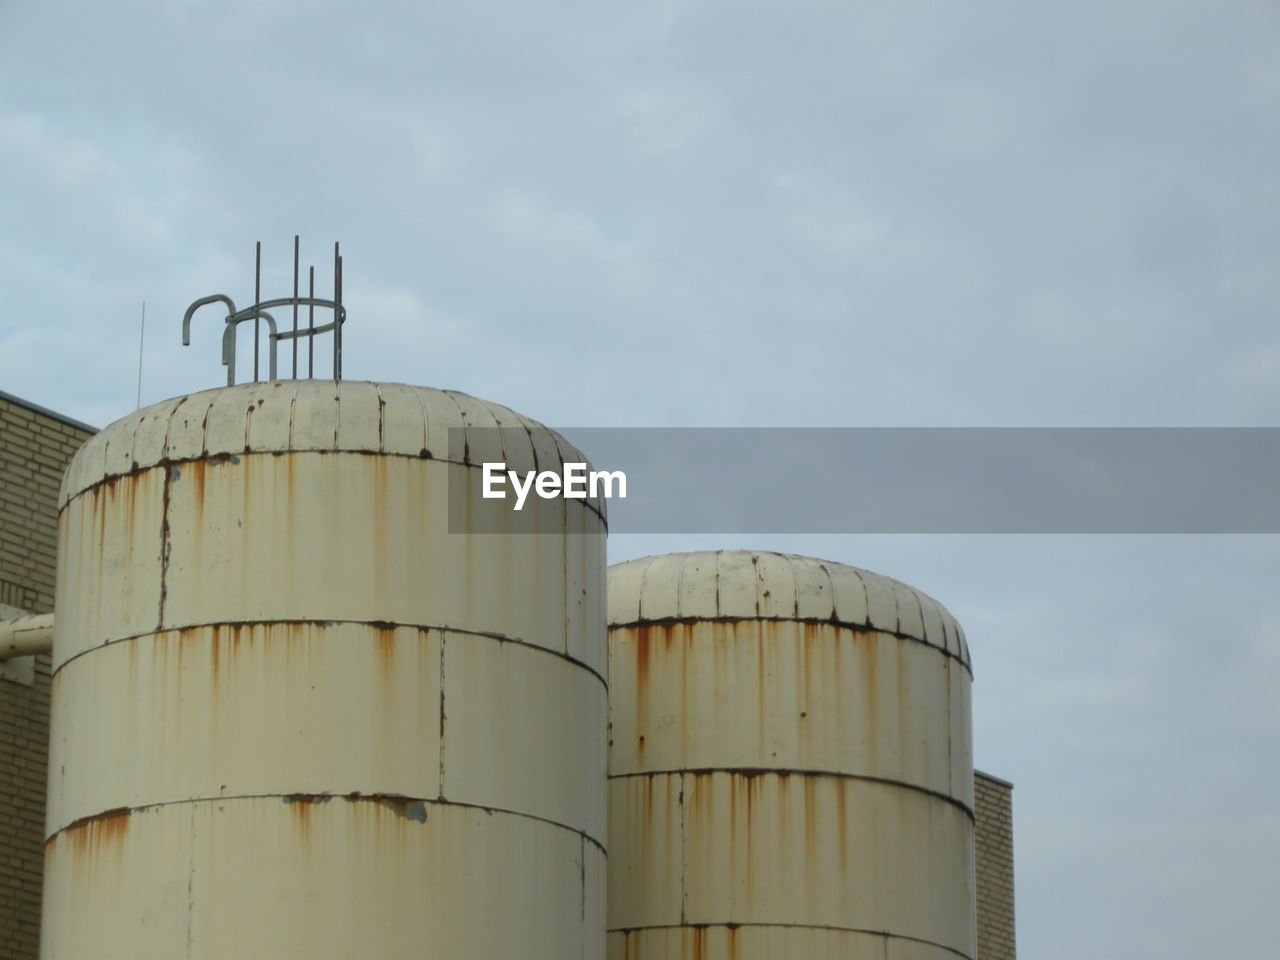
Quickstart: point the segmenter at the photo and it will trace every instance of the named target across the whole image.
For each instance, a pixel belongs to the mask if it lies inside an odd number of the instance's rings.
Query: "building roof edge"
[[[0,398],[71,426],[95,434],[99,432],[100,428],[92,426],[68,416],[4,391],[0,389]]]
[[[975,777],[980,777],[989,781],[996,783],[1009,789],[1014,789],[1014,783],[976,769],[974,771]]]

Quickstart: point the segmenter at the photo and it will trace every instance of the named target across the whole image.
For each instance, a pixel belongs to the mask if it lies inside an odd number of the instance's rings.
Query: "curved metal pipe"
[[[183,346],[190,345],[190,325],[192,317],[199,308],[213,302],[222,302],[227,305],[229,315],[234,315],[236,311],[235,304],[229,297],[219,294],[215,294],[198,299],[189,306],[185,312],[182,324],[182,342]]]
[[[228,386],[235,385],[235,329],[238,324],[260,317],[267,322],[269,330],[269,380],[277,379],[277,348],[279,337],[276,323],[270,313],[260,309],[261,305],[255,305],[258,309],[251,307],[228,316],[223,336],[223,362],[228,368]]]
[[[251,319],[254,315],[254,310],[269,307],[295,305],[313,305],[333,309],[340,312],[345,320],[347,310],[334,300],[305,296],[294,297],[276,298],[263,301],[232,313],[230,318],[238,322],[244,319]]]
[[[41,614],[24,616],[8,620],[0,621],[0,660],[6,660],[11,658],[49,652],[52,648],[52,642],[54,626],[54,614]]]
[[[338,300],[318,298],[313,296],[279,298],[262,301],[238,311],[233,301],[227,295],[213,294],[196,300],[186,309],[182,324],[182,344],[190,345],[190,326],[193,315],[201,307],[214,302],[224,303],[228,309],[222,341],[222,364],[228,368],[227,386],[235,385],[236,326],[250,319],[266,319],[269,329],[269,380],[276,380],[278,375],[277,360],[279,339],[294,339],[304,335],[312,338],[316,333],[334,329],[337,336],[347,317],[347,310]],[[317,306],[334,310],[334,321],[327,325],[302,331],[280,333],[273,317],[263,307],[300,305]]]

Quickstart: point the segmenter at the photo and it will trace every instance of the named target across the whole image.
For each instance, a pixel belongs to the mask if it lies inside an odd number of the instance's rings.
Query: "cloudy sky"
[[[135,407],[141,302],[147,301],[142,403],[220,384],[217,311],[197,315],[193,347],[179,345],[180,316],[194,298],[217,292],[252,301],[254,241],[263,241],[264,297],[288,292],[293,234],[326,283],[332,240],[342,241],[348,307],[345,376],[459,388],[560,426],[1274,426],[1280,403],[1280,7],[1272,0],[1080,0],[838,3],[833,0],[702,0],[403,3],[0,0],[0,389],[101,427]],[[978,766],[1015,783],[1019,953],[1026,958],[1258,956],[1270,952],[1280,844],[1277,786],[1280,544],[1274,536],[743,536],[615,536],[610,556],[750,545],[828,557],[898,577],[941,599],[965,624],[975,656],[975,735]]]

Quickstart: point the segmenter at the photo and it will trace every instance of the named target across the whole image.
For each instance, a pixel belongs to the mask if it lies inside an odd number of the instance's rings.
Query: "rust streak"
[[[97,519],[97,537],[92,546],[96,554],[96,584],[100,587],[104,583],[106,532],[106,512],[101,488],[95,488],[93,492],[92,515]]]
[[[206,463],[202,460],[191,461],[188,468],[191,474],[195,491],[193,506],[198,516],[203,516],[203,507],[205,496],[206,470]]]
[[[816,803],[816,783],[814,777],[802,777],[804,797],[804,825],[805,843],[808,863],[812,864],[816,863],[818,853],[816,831],[817,818]]]
[[[141,478],[130,477],[126,479],[128,495],[126,509],[127,522],[130,530],[135,529],[135,520],[137,501],[138,485]]]
[[[185,627],[176,631],[176,644],[179,674],[181,675],[188,649],[202,639],[200,627]],[[216,634],[211,641],[216,648]]]
[[[757,690],[756,705],[757,727],[757,741],[761,764],[768,764],[771,758],[765,754],[768,749],[768,739],[766,735],[767,693],[769,687],[766,657],[766,645],[765,624],[756,622],[756,648]]]
[[[373,498],[372,532],[374,557],[388,556],[387,547],[389,541],[388,524],[399,521],[398,513],[389,508],[388,474],[392,464],[383,462],[380,457],[361,457],[358,462],[365,468],[366,478],[371,473],[372,484],[366,483],[365,489],[371,493]],[[373,581],[377,609],[387,609],[391,599],[388,593],[390,579],[384,576],[374,576]]]
[[[59,832],[71,842],[74,854],[78,856],[97,855],[108,845],[119,848],[128,829],[131,810],[122,807],[112,809],[74,821]]]
[[[642,625],[634,631],[636,674],[636,725],[638,733],[641,737],[646,733],[648,726],[650,684],[655,640],[657,636],[663,637],[663,647],[670,647],[667,628],[659,626]],[[644,760],[644,744],[642,739],[638,744],[640,761]]]
[[[847,832],[847,794],[848,784],[844,781],[837,781],[834,786],[836,792],[837,814],[837,828],[838,834],[840,875],[843,879],[848,877],[847,868],[848,851]]]
[[[396,625],[389,622],[377,621],[370,624],[373,631],[384,682],[389,682],[392,676],[395,657],[396,633]]]
[[[867,742],[869,771],[878,774],[881,769],[880,754],[880,715],[879,640],[880,634],[866,634],[855,637],[856,648],[860,654],[861,677],[859,677],[863,702],[863,715],[864,731]]]
[[[328,803],[333,797],[329,794],[290,794],[282,797],[282,802],[290,806],[296,822],[298,826],[305,830],[309,827],[310,814],[313,806],[319,804]]]
[[[638,708],[645,701],[649,682],[650,660],[651,626],[643,625],[636,629],[634,636],[635,642],[637,701]]]
[[[651,829],[654,809],[654,799],[653,795],[654,787],[654,777],[645,777],[645,790],[644,807],[642,813],[642,818],[646,833]]]

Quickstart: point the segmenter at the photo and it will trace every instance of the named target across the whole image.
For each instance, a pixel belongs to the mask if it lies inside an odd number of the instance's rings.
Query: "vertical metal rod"
[[[143,346],[145,335],[145,315],[146,301],[142,301],[139,349],[138,374],[137,383],[137,393],[135,409],[140,409],[140,400],[142,381],[143,355]]]
[[[308,327],[309,331],[308,344],[308,378],[314,378],[314,309],[315,287],[315,266],[309,266],[309,298],[312,302],[308,305]]]
[[[260,321],[258,305],[261,301],[260,292],[261,242],[257,241],[255,252],[255,280],[254,303],[254,319],[255,323],[254,334],[254,383],[259,381],[259,351]]]
[[[292,315],[293,319],[292,326],[293,335],[292,344],[292,378],[297,380],[298,344],[297,340],[298,324],[298,306],[296,302],[299,292],[298,288],[299,280],[299,236],[295,234],[293,266],[293,293],[294,301]]]
[[[334,297],[335,303],[334,318],[335,322],[334,335],[334,381],[340,381],[342,373],[342,327],[341,318],[342,296],[342,261],[339,251],[339,244],[335,241],[334,248],[335,259],[334,276]]]

